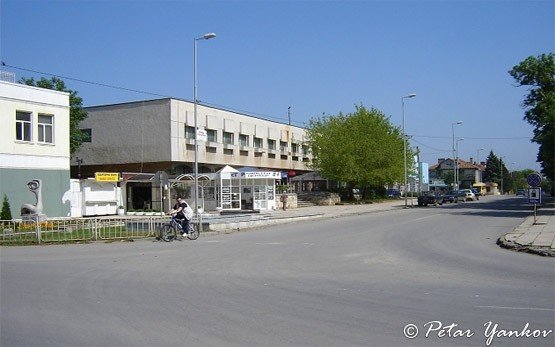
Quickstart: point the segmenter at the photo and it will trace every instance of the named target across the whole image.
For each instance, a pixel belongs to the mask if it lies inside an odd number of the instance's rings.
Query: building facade
[[[26,185],[33,180],[38,180],[42,181],[41,194],[43,206],[43,213],[50,217],[56,217],[67,216],[70,208],[68,203],[62,203],[62,197],[70,187],[70,161],[69,126],[70,116],[69,93],[61,92],[4,81],[0,81],[0,115],[3,125],[0,129],[0,200],[6,195],[10,204],[12,217],[20,218],[20,207],[25,203],[36,204],[36,198]]]
[[[193,172],[195,151],[194,104],[187,101],[167,98],[162,99],[92,107],[85,108],[89,116],[79,126],[90,135],[88,141],[83,144],[75,156],[82,161],[79,167],[75,161],[71,164],[74,170],[80,170],[83,177],[92,177],[97,171],[136,172],[150,172],[165,171],[176,174]],[[215,172],[227,165],[235,167],[250,167],[284,171],[307,172],[310,158],[303,128],[270,121],[235,112],[201,105],[197,105],[198,128],[205,134],[205,138],[199,137],[198,146],[199,173]]]
[[[461,188],[472,188],[474,183],[481,183],[482,172],[485,168],[485,165],[476,163],[470,157],[470,161],[466,161],[458,158],[457,170],[458,174],[459,186]],[[454,167],[454,160],[450,158],[446,159],[442,158],[438,160],[438,164],[434,165],[429,168],[429,174],[431,179],[442,179],[448,177],[453,177]]]
[[[95,172],[152,173],[162,171],[175,176],[193,173],[195,160],[195,135],[194,103],[187,101],[170,98],[91,107],[85,108],[89,116],[80,123],[80,128],[89,134],[89,138],[79,149],[72,164],[72,177],[94,177]],[[290,176],[307,172],[311,157],[303,128],[267,120],[228,110],[197,104],[198,142],[198,174],[214,173],[227,166],[238,168],[251,168],[255,170],[278,171]],[[123,192],[127,208],[159,207],[161,203],[155,188],[150,182],[124,182],[125,188]]]

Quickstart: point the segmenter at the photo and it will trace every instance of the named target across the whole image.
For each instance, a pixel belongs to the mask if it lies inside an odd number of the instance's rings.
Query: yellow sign
[[[119,182],[120,178],[119,173],[101,172],[96,172],[95,175],[95,180],[99,182]]]

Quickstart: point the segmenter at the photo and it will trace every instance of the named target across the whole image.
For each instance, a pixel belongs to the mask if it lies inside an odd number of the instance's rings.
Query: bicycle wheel
[[[175,227],[170,224],[165,224],[160,227],[160,237],[163,241],[169,242],[173,241],[176,237],[176,231]]]
[[[198,224],[194,223],[190,223],[189,226],[189,231],[187,235],[188,239],[192,240],[196,240],[199,236],[199,231]]]

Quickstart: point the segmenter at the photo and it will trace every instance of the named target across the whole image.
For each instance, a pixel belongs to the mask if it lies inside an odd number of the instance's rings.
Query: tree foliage
[[[70,96],[70,154],[73,154],[81,145],[87,135],[79,129],[79,123],[83,120],[87,118],[87,114],[83,109],[81,97],[77,96],[77,92],[67,88],[63,80],[53,76],[51,79],[45,79],[43,76],[40,80],[36,81],[32,78],[22,78],[19,82],[26,85],[59,91],[68,92]]]
[[[486,167],[484,171],[483,178],[483,182],[492,182],[497,183],[500,190],[507,191],[512,190],[513,185],[514,187],[513,179],[504,162],[491,151],[486,160]]]
[[[340,114],[336,116],[327,116],[311,119],[307,128],[307,133],[313,156],[312,169],[319,172],[323,177],[347,183],[352,186],[365,187],[372,186],[377,187],[402,181],[404,176],[403,139],[401,130],[390,123],[388,118],[380,111],[374,108],[368,109],[361,105],[356,107],[355,112],[350,114]],[[407,167],[412,167],[412,151],[408,150],[407,155]]]
[[[512,77],[518,82],[518,86],[529,86],[528,94],[522,104],[525,109],[526,109],[524,119],[529,123],[535,127],[533,141],[539,144],[539,150],[537,158],[542,167],[542,171],[551,181],[555,181],[555,66],[555,56],[552,52],[548,54],[542,54],[536,57],[531,56],[512,68],[509,72]]]

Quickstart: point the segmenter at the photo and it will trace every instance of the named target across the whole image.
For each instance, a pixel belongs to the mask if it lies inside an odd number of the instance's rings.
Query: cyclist
[[[178,196],[176,200],[176,204],[174,205],[173,209],[170,213],[176,217],[181,223],[182,227],[182,235],[186,236],[189,230],[189,223],[191,216],[187,213],[190,208],[186,201],[182,197]]]

